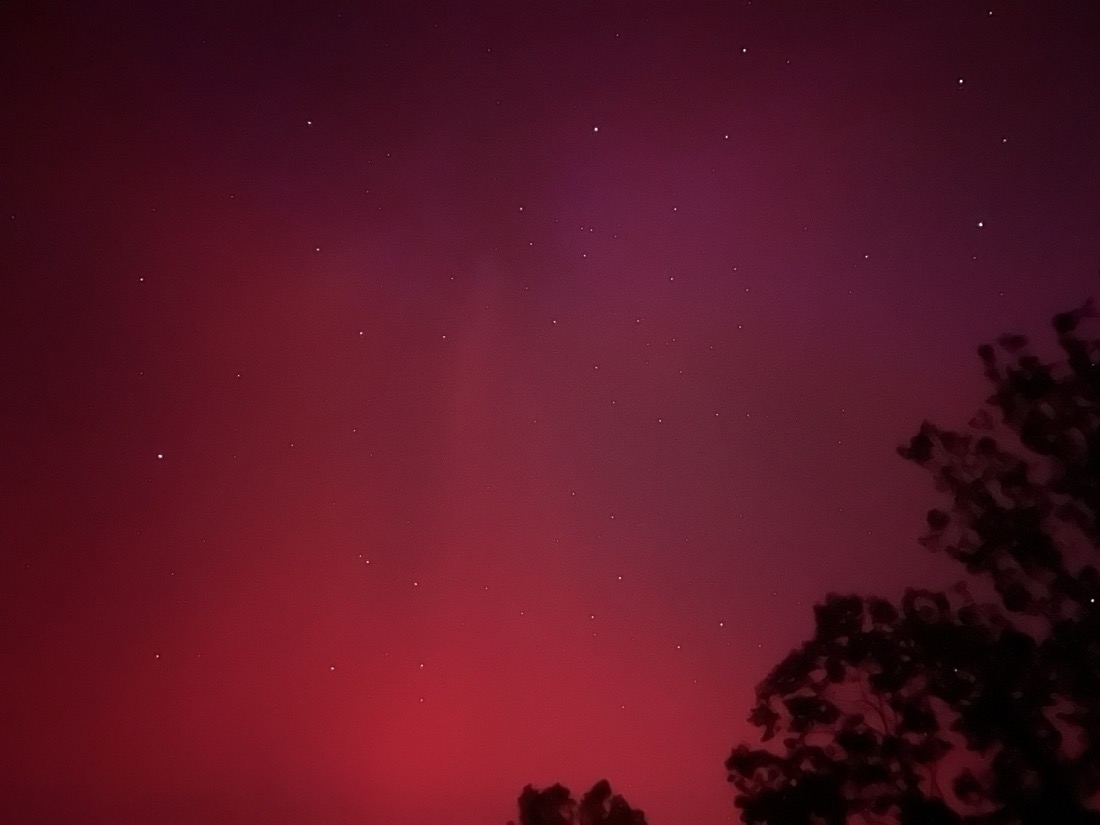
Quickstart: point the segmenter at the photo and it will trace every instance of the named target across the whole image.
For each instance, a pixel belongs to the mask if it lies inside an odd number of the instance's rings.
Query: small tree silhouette
[[[572,798],[569,789],[558,783],[541,791],[530,785],[525,786],[517,801],[520,825],[646,825],[644,813],[640,810],[632,808],[621,795],[613,794],[608,780],[599,780],[582,798],[579,804]]]

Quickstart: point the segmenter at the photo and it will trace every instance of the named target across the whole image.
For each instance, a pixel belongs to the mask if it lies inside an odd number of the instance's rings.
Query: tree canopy
[[[621,795],[613,794],[610,784],[606,779],[598,782],[578,801],[571,796],[570,790],[559,783],[540,791],[531,785],[526,785],[517,801],[520,825],[646,825],[644,813],[640,810],[632,808]]]
[[[875,597],[829,595],[815,610],[815,634],[781,661],[758,687],[750,721],[761,730],[764,748],[736,747],[726,764],[745,825],[841,825],[852,822],[940,825],[1082,825],[1100,823],[1100,575],[1094,565],[1100,543],[1100,341],[1080,335],[1081,322],[1094,313],[1088,304],[1052,319],[1062,357],[1049,364],[1036,355],[1023,335],[1005,335],[977,350],[994,390],[983,408],[960,432],[925,423],[899,454],[930,473],[948,505],[929,511],[922,544],[960,563],[969,577],[947,593],[910,588],[898,603]]]

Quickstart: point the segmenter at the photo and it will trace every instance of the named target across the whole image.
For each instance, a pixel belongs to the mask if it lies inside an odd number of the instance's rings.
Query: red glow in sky
[[[1006,330],[1041,331],[1050,315],[1095,294],[1100,252],[1100,13],[1086,4],[681,3],[102,3],[60,7],[13,3],[0,12],[3,447],[0,531],[0,706],[4,707],[0,820],[16,823],[215,822],[503,825],[523,784],[562,782],[579,792],[604,776],[656,825],[736,821],[722,761],[745,736],[753,686],[811,627],[811,605],[829,590],[881,592],[955,577],[916,545],[932,484],[893,453],[925,417],[961,424],[986,396],[974,347]]]

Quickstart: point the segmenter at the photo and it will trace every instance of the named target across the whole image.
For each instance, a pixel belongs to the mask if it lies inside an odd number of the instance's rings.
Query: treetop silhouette
[[[557,784],[542,790],[537,789],[530,785],[525,786],[517,801],[520,825],[646,825],[644,813],[640,810],[632,808],[621,795],[613,794],[610,783],[605,779],[598,782],[577,802],[565,786]]]

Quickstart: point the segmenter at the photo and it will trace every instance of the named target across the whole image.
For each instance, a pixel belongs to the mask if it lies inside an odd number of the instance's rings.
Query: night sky
[[[893,452],[926,419],[961,427],[988,394],[975,346],[1011,329],[1044,338],[1050,316],[1100,291],[1100,6],[1094,3],[845,2],[539,3],[5,3],[0,16],[0,379],[3,383],[0,512],[0,818],[9,823],[346,823],[360,825],[503,825],[523,784],[563,782],[579,793],[604,776],[656,825],[733,823],[736,814],[722,761],[752,730],[745,720],[757,681],[812,628],[811,605],[831,589],[897,595],[906,584],[947,584],[958,572],[917,545],[925,509],[940,501],[930,479]]]

